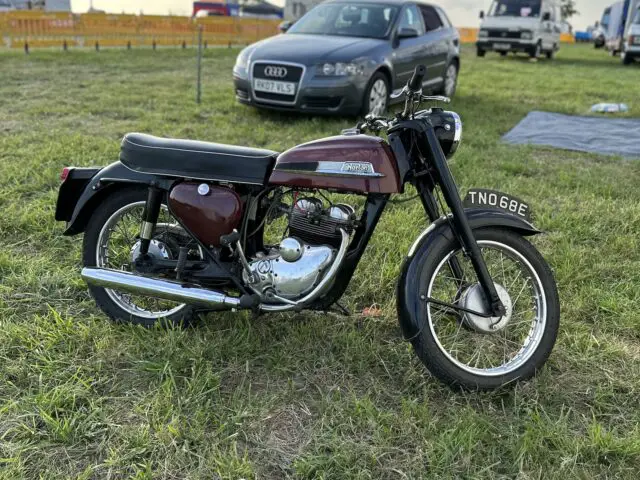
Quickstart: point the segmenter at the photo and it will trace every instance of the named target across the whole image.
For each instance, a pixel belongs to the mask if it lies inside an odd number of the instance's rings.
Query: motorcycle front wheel
[[[422,329],[411,341],[416,354],[433,375],[453,388],[471,390],[492,390],[511,383],[531,378],[546,362],[554,346],[559,326],[560,309],[556,284],[550,268],[544,259],[531,243],[515,232],[499,229],[483,229],[473,231],[499,295],[508,312],[500,318],[489,318],[441,306],[442,303],[459,306],[469,310],[482,313],[486,312],[484,297],[469,258],[465,256],[457,240],[443,236],[430,246],[428,254],[421,256],[422,262],[418,288],[424,301]],[[456,262],[460,265],[455,276],[451,265]]]

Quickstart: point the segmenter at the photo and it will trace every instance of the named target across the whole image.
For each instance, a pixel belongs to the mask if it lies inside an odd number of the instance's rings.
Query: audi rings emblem
[[[285,67],[275,66],[268,66],[264,68],[264,72],[265,76],[279,78],[283,78],[287,75],[288,71]]]

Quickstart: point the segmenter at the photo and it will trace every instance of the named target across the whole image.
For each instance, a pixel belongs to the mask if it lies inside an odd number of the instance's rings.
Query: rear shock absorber
[[[158,219],[162,201],[163,191],[154,185],[151,185],[148,190],[148,195],[143,214],[143,218],[141,226],[140,237],[140,256],[145,258],[148,253],[150,243],[153,236],[156,224]]]

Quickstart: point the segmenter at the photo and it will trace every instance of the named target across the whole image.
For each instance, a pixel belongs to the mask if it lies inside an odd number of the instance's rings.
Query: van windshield
[[[541,6],[541,0],[495,0],[492,5],[489,12],[489,16],[527,17],[537,18],[540,16]]]
[[[640,25],[640,8],[639,8],[636,13],[635,20],[634,18],[633,24],[638,25]]]

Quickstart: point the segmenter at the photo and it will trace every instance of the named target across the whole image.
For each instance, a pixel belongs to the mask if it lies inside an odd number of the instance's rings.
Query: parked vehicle
[[[630,16],[630,22],[625,34],[622,52],[621,56],[623,64],[627,65],[631,64],[636,60],[640,58],[640,3],[638,3],[635,10],[634,14]]]
[[[280,154],[266,150],[185,140],[163,139],[142,134],[129,134],[123,139],[120,161],[103,168],[65,168],[55,218],[68,222],[65,235],[84,233],[82,275],[99,307],[115,321],[147,325],[188,321],[200,310],[248,309],[256,313],[330,309],[340,300],[392,195],[402,193],[407,182],[417,189],[430,226],[415,240],[403,264],[397,288],[397,308],[401,328],[418,356],[436,377],[451,386],[472,389],[491,389],[531,377],[546,362],[555,342],[559,321],[559,301],[553,273],[539,252],[524,238],[541,233],[530,223],[530,206],[512,195],[480,189],[471,190],[462,202],[446,160],[457,152],[463,131],[459,115],[439,108],[419,110],[420,101],[449,102],[447,98],[422,96],[425,66],[418,66],[399,98],[405,96],[405,110],[392,119],[370,116],[364,122],[340,135],[300,145]],[[330,192],[358,194],[366,198],[362,207],[339,202]],[[363,133],[386,131],[388,141]]]
[[[610,34],[607,38],[606,47],[609,52],[612,56],[616,56],[624,51],[628,35],[635,18],[636,13],[640,5],[640,0],[624,0],[615,11],[612,8],[611,15],[611,21]],[[625,62],[623,57],[623,63]]]
[[[361,113],[382,114],[393,99],[390,93],[401,90],[411,75],[415,66],[424,63],[428,68],[423,88],[431,92],[451,96],[455,94],[460,64],[459,34],[440,7],[424,3],[402,0],[375,1],[331,0],[317,6],[292,25],[283,21],[282,28],[285,33],[248,46],[238,56],[233,72],[237,100],[242,103],[264,108],[320,113],[332,113],[354,115]]]
[[[481,22],[477,43],[477,55],[482,58],[488,51],[494,51],[506,56],[509,52],[518,53],[525,53],[536,59],[543,54],[551,60],[560,47],[560,39],[563,26],[560,7],[554,0],[494,0],[486,16],[483,10],[480,14]]]
[[[609,6],[604,10],[598,35],[594,41],[596,49],[597,48],[605,47],[609,51],[612,46],[616,45],[616,39],[621,26],[624,3],[622,0]],[[615,55],[617,54],[617,48],[611,49],[611,53]]]

